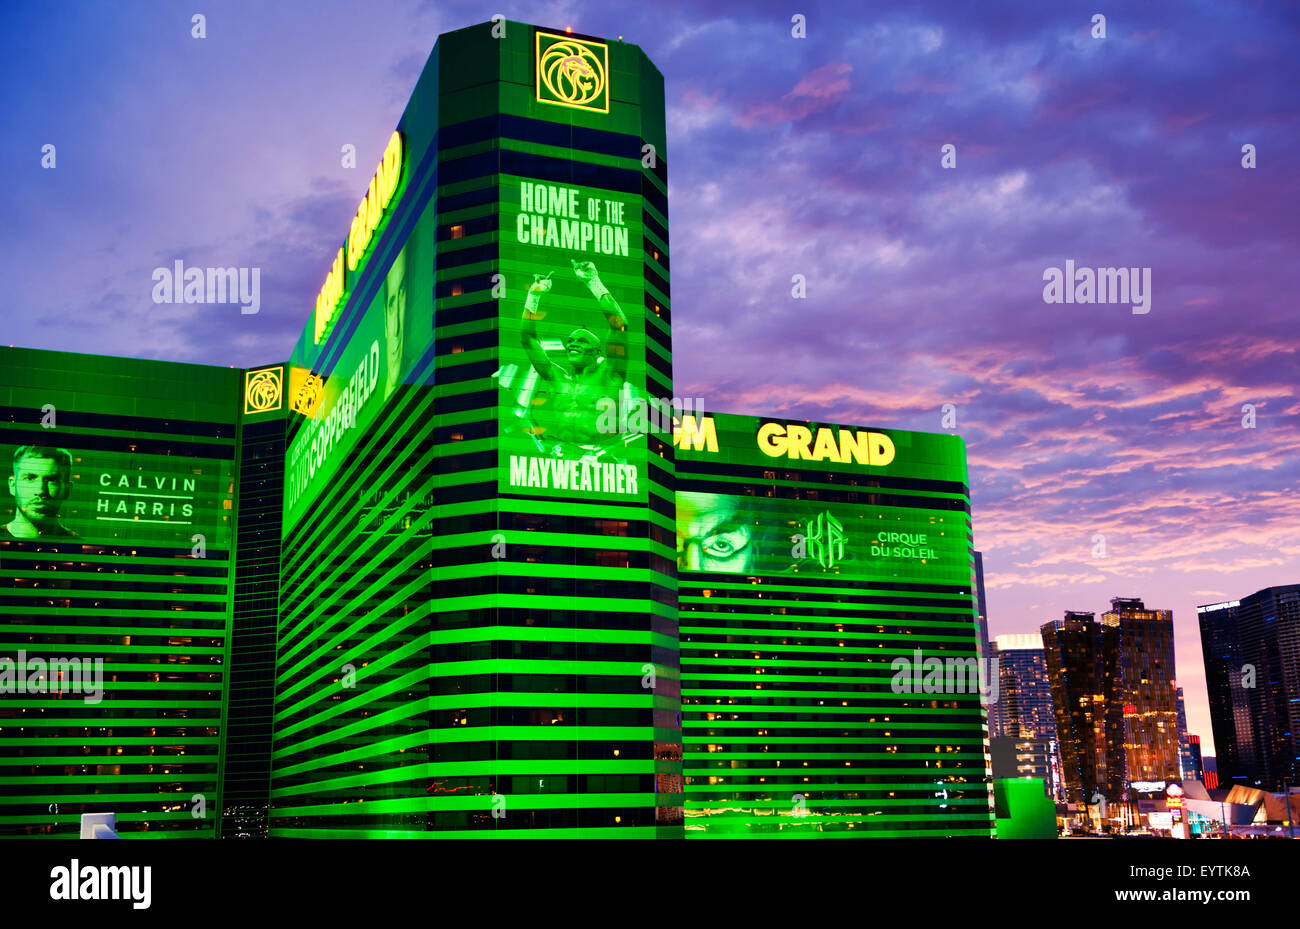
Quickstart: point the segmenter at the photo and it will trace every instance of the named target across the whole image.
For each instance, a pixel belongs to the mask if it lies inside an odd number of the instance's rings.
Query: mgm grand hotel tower
[[[123,837],[789,837],[992,836],[993,821],[984,712],[978,687],[968,476],[960,437],[706,412],[698,401],[673,402],[664,78],[636,45],[499,20],[441,36],[361,195],[291,355],[244,369],[0,348],[0,458],[8,471],[0,519],[0,836],[76,836],[83,813],[112,813]],[[184,288],[225,286],[220,269],[189,269]]]

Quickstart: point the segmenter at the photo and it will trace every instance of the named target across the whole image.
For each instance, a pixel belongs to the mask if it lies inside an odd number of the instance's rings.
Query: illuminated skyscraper
[[[0,404],[12,500],[0,536],[0,686],[24,686],[0,701],[0,759],[13,789],[0,792],[0,834],[74,834],[81,812],[116,812],[122,832],[240,837],[682,837],[719,835],[991,836],[993,812],[980,685],[982,562],[972,558],[966,451],[960,437],[673,410],[663,77],[635,45],[500,21],[440,36],[395,132],[371,143],[374,166],[288,360],[247,370],[0,348]],[[67,697],[73,658],[104,669],[102,692]]]
[[[687,836],[990,836],[993,824],[977,663],[979,648],[971,566],[969,494],[963,442],[955,436],[707,413],[702,422],[691,416],[677,437],[677,555],[681,600],[681,652]],[[932,664],[944,668],[937,681],[921,676]]]
[[[1086,802],[1098,791],[1112,801],[1125,799],[1129,782],[1179,779],[1179,758],[1171,612],[1166,610],[1148,610],[1140,599],[1112,598],[1112,607],[1098,622],[1091,613],[1066,612],[1064,619],[1043,625],[1042,630],[1067,792],[1072,802]]]
[[[1102,615],[1102,625],[1118,629],[1118,673],[1111,679],[1113,699],[1123,707],[1124,778],[1128,781],[1173,781],[1180,777],[1180,746],[1177,710],[1172,611],[1147,609],[1139,598],[1111,598],[1112,609]]]
[[[309,408],[289,414],[270,826],[271,836],[400,836],[545,830],[552,836],[681,835],[681,759],[675,569],[670,544],[674,506],[671,439],[601,413],[672,394],[663,77],[637,46],[508,22],[483,24],[440,36],[342,243],[290,362],[296,383],[316,383]]]
[[[1041,633],[998,635],[992,645],[992,657],[996,659],[999,678],[999,700],[988,709],[1001,741],[994,744],[994,760],[1011,757],[1009,751],[1020,757],[1016,768],[1025,768],[1018,774],[1000,773],[995,764],[995,777],[1010,776],[1041,777],[1049,788],[1055,790],[1059,785],[1059,762],[1056,749],[1057,737],[1050,684]]]
[[[1097,792],[1114,801],[1124,794],[1123,706],[1115,699],[1111,683],[1118,671],[1118,628],[1096,622],[1095,613],[1067,611],[1062,619],[1042,625],[1041,633],[1052,696],[1065,795],[1070,802],[1088,805]]]
[[[81,814],[115,812],[120,834],[214,836],[221,807],[232,626],[243,618],[236,567],[236,486],[240,478],[241,395],[246,373],[226,368],[0,347],[0,460],[7,474],[0,491],[0,775],[0,835],[78,835]],[[278,405],[278,366],[250,396],[268,407]]]
[[[1235,784],[1275,791],[1283,789],[1289,781],[1293,786],[1300,771],[1300,648],[1300,584],[1266,588],[1235,601],[1198,607],[1219,779],[1224,786]]]
[[[1041,633],[1000,635],[995,638],[993,656],[997,659],[1000,682],[999,699],[994,709],[1001,735],[1017,738],[1055,739],[1055,720],[1053,715],[1051,690]]]

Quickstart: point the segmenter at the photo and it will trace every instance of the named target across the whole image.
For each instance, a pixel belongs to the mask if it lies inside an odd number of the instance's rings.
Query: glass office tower
[[[619,415],[672,392],[663,77],[636,46],[505,21],[441,35],[332,264],[292,358],[287,443],[271,796],[271,836],[680,835],[682,803],[673,517],[673,468],[670,438]]]
[[[1093,612],[1066,611],[1062,619],[1044,624],[1040,629],[1050,686],[1065,797],[1070,802],[1086,806],[1098,792],[1112,801],[1125,797],[1124,709],[1113,684],[1119,673],[1119,629],[1115,625],[1098,623]]]
[[[991,729],[998,731],[992,740],[994,777],[1013,776],[1041,777],[1053,793],[1059,789],[1060,764],[1056,747],[1056,731],[1050,684],[1041,633],[997,635],[991,650],[998,663],[999,700],[990,710]],[[1018,773],[1002,774],[1007,769]]]
[[[1236,784],[1279,792],[1296,783],[1300,768],[1300,655],[1300,584],[1269,587],[1237,600],[1198,607],[1219,781],[1225,786]]]
[[[1197,607],[1212,731],[1216,752],[1216,775],[1221,774],[1225,786],[1237,783],[1256,786],[1245,779],[1243,758],[1250,759],[1255,753],[1247,689],[1242,686],[1248,664],[1253,664],[1244,655],[1238,627],[1240,601],[1232,600]]]
[[[1056,736],[1051,693],[1041,633],[1000,635],[995,638],[993,652],[998,661],[1000,692],[998,703],[991,709],[990,716],[996,715],[999,735],[1014,738],[1054,740]]]
[[[757,836],[782,837],[991,836],[994,825],[978,673],[978,617],[974,595],[969,498],[964,448],[960,437],[718,414],[683,415],[677,435],[677,555],[681,609],[682,688],[687,837]],[[951,672],[955,666],[971,672],[964,682]]]
[[[1098,791],[1111,801],[1124,800],[1131,782],[1177,781],[1180,773],[1172,621],[1172,611],[1150,609],[1138,598],[1111,598],[1111,608],[1098,621],[1092,613],[1066,611],[1064,619],[1045,624],[1041,629],[1067,796],[1071,802],[1088,803]]]
[[[1184,693],[1182,687],[1176,687],[1177,722],[1179,754],[1179,766],[1182,779],[1194,779],[1192,773],[1195,767],[1192,759],[1190,737],[1188,730]]]
[[[224,368],[0,347],[0,457],[6,473],[0,494],[0,835],[77,836],[82,813],[114,812],[120,834],[132,837],[215,836],[220,812],[234,573],[240,396],[244,372]]]
[[[1177,781],[1180,774],[1180,757],[1172,611],[1148,608],[1139,598],[1111,598],[1112,609],[1102,615],[1100,624],[1118,629],[1118,673],[1109,681],[1111,698],[1123,707],[1124,776],[1127,782]]]

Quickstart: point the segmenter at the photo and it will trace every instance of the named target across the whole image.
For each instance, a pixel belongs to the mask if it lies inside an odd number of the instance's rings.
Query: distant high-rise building
[[[1241,768],[1239,753],[1243,748],[1248,756],[1253,757],[1254,753],[1246,694],[1242,684],[1243,661],[1238,633],[1238,610],[1241,602],[1234,600],[1197,607],[1205,670],[1212,731],[1216,748],[1216,761],[1226,783],[1231,783],[1233,774]]]
[[[1044,624],[1042,633],[1067,798],[1082,803],[1099,791],[1110,800],[1122,800],[1131,781],[1177,780],[1180,775],[1172,621],[1170,610],[1148,610],[1140,599],[1113,598],[1112,608],[1098,621],[1093,613],[1067,612],[1063,619]]]
[[[992,773],[995,780],[1006,778],[1033,778],[1042,779],[1049,794],[1053,780],[1053,756],[1055,743],[1054,739],[999,737],[991,740]]]
[[[1056,738],[1055,723],[1052,710],[1052,699],[1041,633],[997,635],[993,644],[993,655],[998,659],[999,697],[996,709],[1001,734],[1017,738]]]
[[[996,773],[997,757],[994,755],[995,777],[1041,776],[1054,791],[1060,784],[1052,772],[1060,769],[1057,757],[1057,735],[1042,637],[1039,633],[996,636],[991,646],[991,656],[997,659],[997,672],[999,680],[998,701],[990,707],[990,729],[997,732],[994,738],[1017,741],[1042,740],[1048,743],[1040,750],[1046,757],[1044,773]]]
[[[1202,758],[1200,736],[1188,733],[1184,690],[1179,686],[1176,690],[1178,735],[1179,740],[1181,780],[1189,780],[1204,781],[1204,772]]]
[[[1205,774],[1203,762],[1200,736],[1190,733],[1187,737],[1187,751],[1190,763],[1190,767],[1184,771],[1184,780],[1192,780],[1205,781]]]
[[[1208,789],[1213,789],[1218,787],[1218,777],[1216,767],[1216,756],[1202,756],[1203,778],[1203,785]]]
[[[1184,692],[1182,687],[1176,687],[1177,724],[1178,740],[1180,756],[1179,765],[1182,779],[1192,779],[1193,765],[1187,723]]]
[[[1093,612],[1067,611],[1062,619],[1043,624],[1041,632],[1054,712],[1065,797],[1071,802],[1087,804],[1097,791],[1112,799],[1118,799],[1123,792],[1122,705],[1107,697],[1116,668],[1118,628],[1098,623]]]
[[[1219,780],[1226,786],[1237,784],[1277,791],[1296,778],[1300,745],[1300,584],[1266,588],[1242,599],[1198,607]]]
[[[1148,609],[1139,598],[1111,598],[1112,609],[1101,616],[1101,624],[1119,629],[1117,676],[1110,681],[1115,686],[1114,699],[1123,706],[1124,778],[1128,781],[1178,780],[1180,773],[1180,730],[1178,725],[1172,611]]]

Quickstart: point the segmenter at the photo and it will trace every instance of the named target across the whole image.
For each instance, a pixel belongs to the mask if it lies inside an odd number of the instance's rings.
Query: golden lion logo
[[[604,44],[573,39],[569,37],[537,32],[537,97],[538,101],[603,112],[609,111],[608,84],[608,48]]]
[[[291,409],[307,417],[312,417],[323,395],[324,384],[323,380],[318,374],[308,372],[292,400]]]
[[[245,390],[245,413],[263,413],[280,409],[282,394],[282,367],[277,367],[247,372]]]

